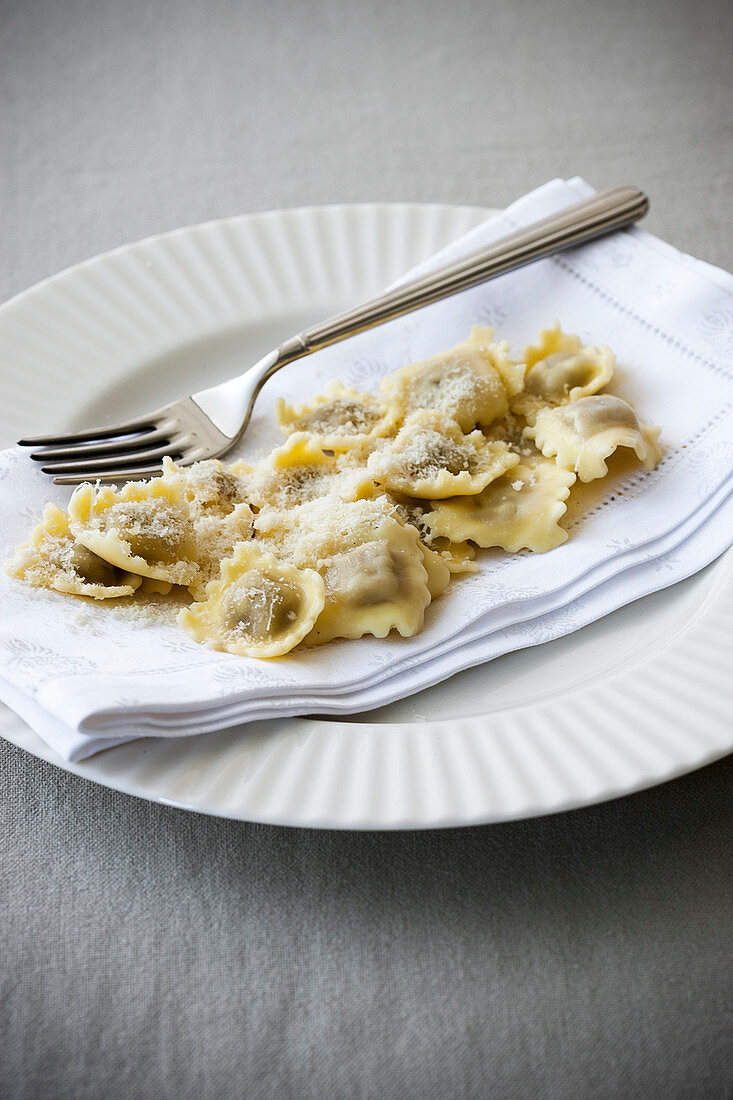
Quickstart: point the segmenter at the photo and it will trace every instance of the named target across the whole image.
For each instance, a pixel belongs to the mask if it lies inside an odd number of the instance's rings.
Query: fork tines
[[[58,483],[69,484],[89,480],[120,481],[153,476],[161,471],[161,460],[166,454],[175,459],[183,454],[190,441],[190,435],[180,433],[178,421],[172,417],[164,423],[144,416],[112,426],[61,435],[37,437],[20,440],[19,446],[41,448],[32,452],[31,458],[41,464],[44,472],[55,476]]]

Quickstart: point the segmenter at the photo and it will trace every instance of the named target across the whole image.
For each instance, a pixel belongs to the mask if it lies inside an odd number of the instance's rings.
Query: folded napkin
[[[649,474],[638,468],[600,482],[595,507],[575,520],[569,543],[545,555],[490,553],[481,556],[481,572],[453,581],[446,595],[429,608],[424,631],[414,638],[361,639],[298,651],[269,662],[216,653],[198,645],[173,623],[129,619],[106,606],[27,588],[4,576],[0,582],[0,695],[63,757],[74,760],[133,737],[195,734],[279,714],[350,712],[379,706],[436,683],[459,670],[519,648],[561,636],[631,601],[692,574],[724,551],[733,540],[733,392],[730,350],[733,343],[733,278],[633,228],[502,277],[317,354],[294,370],[285,368],[268,383],[258,401],[256,417],[237,456],[251,459],[281,441],[273,421],[274,402],[281,393],[291,402],[320,391],[330,377],[372,390],[386,373],[464,339],[472,324],[493,324],[516,352],[555,318],[591,343],[609,343],[620,363],[612,391],[630,400],[644,422],[662,425],[663,461]],[[49,483],[20,451],[0,454],[0,517],[8,549],[24,539],[49,498],[64,506],[69,493]],[[581,179],[547,184],[453,244],[418,270],[428,270],[591,193]]]

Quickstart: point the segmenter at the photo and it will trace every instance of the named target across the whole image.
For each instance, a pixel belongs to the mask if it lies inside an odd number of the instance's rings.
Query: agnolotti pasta
[[[194,532],[188,501],[178,485],[169,479],[160,478],[149,482],[129,483],[118,492],[111,486],[80,485],[74,492],[69,503],[69,526],[76,540],[107,562],[131,573],[167,582],[185,585],[194,580],[198,572]]]
[[[642,425],[633,409],[626,401],[608,394],[582,398],[568,405],[552,409],[542,409],[537,415],[534,426],[527,429],[527,433],[544,456],[554,457],[559,465],[575,472],[583,483],[605,476],[609,470],[605,460],[619,447],[632,448],[647,470],[654,469],[662,456],[657,441],[661,429]]]
[[[422,410],[409,415],[397,437],[372,452],[366,465],[377,486],[419,498],[428,499],[470,495],[479,492],[491,481],[519,462],[519,458],[505,442],[490,441],[478,430],[465,434],[453,419],[435,410]]]
[[[465,433],[479,426],[487,426],[507,412],[510,398],[521,391],[526,365],[510,360],[507,343],[494,343],[494,329],[475,325],[468,339],[454,348],[421,362],[404,367],[388,376],[381,384],[381,392],[403,419],[419,409],[436,410],[453,419]]]
[[[606,476],[606,460],[617,447],[631,448],[648,471],[660,461],[659,429],[643,426],[629,403],[602,391],[613,379],[615,359],[608,347],[587,345],[555,323],[515,361],[491,328],[476,326],[462,343],[429,359],[401,367],[382,381],[378,396],[334,382],[304,405],[278,404],[277,417],[288,439],[255,463],[208,460],[183,468],[166,458],[161,478],[121,487],[82,485],[72,495],[67,512],[48,504],[40,524],[4,568],[23,582],[83,598],[137,604],[149,594],[187,593],[192,602],[179,613],[178,621],[195,642],[249,658],[276,659],[301,646],[325,645],[335,639],[410,637],[421,630],[431,602],[440,598],[455,577],[481,569],[480,548],[543,553],[560,547],[569,536],[562,524],[574,484]]]
[[[500,547],[511,552],[527,549],[540,553],[556,548],[567,540],[569,534],[558,524],[567,509],[565,502],[576,475],[552,463],[547,462],[532,466],[519,465],[490,485],[480,495],[460,500],[435,502],[433,511],[425,517],[426,524],[435,535],[447,538],[453,543],[468,539],[483,548]]]
[[[511,402],[512,411],[524,415],[532,422],[538,411],[544,406],[555,406],[575,401],[596,393],[611,381],[615,366],[615,356],[609,347],[584,346],[578,336],[563,332],[557,321],[553,326],[540,332],[538,344],[527,346],[522,357],[527,365],[523,389]]]
[[[29,541],[17,549],[14,559],[6,564],[6,572],[34,586],[50,588],[62,593],[89,597],[100,600],[132,595],[142,585],[142,577],[125,571],[105,560],[77,541],[71,533],[67,514],[53,504],[46,504],[42,521],[32,532]]]
[[[334,494],[346,500],[354,500],[375,494],[372,479],[361,464],[350,462],[348,453],[337,456],[329,449],[325,450],[316,437],[307,432],[296,432],[280,447],[274,450],[252,473],[250,492],[252,503],[258,507],[285,507],[304,503]]]
[[[270,658],[284,655],[297,645],[311,630],[324,606],[325,600],[324,581],[313,569],[301,569],[281,560],[252,543],[244,543],[237,547],[232,557],[221,563],[221,577],[208,585],[206,600],[181,610],[178,621],[197,639],[216,649],[251,657]]]
[[[394,630],[404,637],[414,636],[422,628],[425,610],[431,601],[430,577],[426,565],[426,557],[416,532],[394,520],[382,526],[380,539],[339,551],[321,566],[326,589],[326,604],[307,640],[313,643],[323,643],[336,638],[357,639],[367,634],[382,638]],[[432,557],[428,562],[432,571],[440,566]],[[436,594],[443,589],[438,581]]]
[[[312,436],[324,448],[339,452],[363,446],[372,440],[388,434],[396,421],[395,410],[368,393],[361,393],[338,382],[332,382],[327,385],[324,395],[315,398],[308,404],[293,408],[280,398],[276,407],[276,416],[282,428],[289,434],[293,432],[305,432]]]

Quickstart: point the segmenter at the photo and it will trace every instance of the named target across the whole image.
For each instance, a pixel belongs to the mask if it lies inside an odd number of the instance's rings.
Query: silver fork
[[[94,480],[109,482],[147,478],[161,472],[163,456],[170,455],[180,466],[221,456],[234,446],[247,427],[256,397],[267,379],[286,365],[313,352],[504,273],[636,221],[646,213],[649,204],[646,195],[634,187],[620,187],[600,193],[504,237],[450,265],[441,268],[304,331],[273,350],[241,376],[179,400],[143,416],[114,425],[78,432],[19,440],[21,446],[42,448],[30,454],[59,485]]]

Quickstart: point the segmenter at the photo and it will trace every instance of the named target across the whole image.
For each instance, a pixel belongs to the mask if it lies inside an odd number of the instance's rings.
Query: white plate
[[[733,557],[730,553],[693,578],[639,602],[559,641],[509,655],[394,705],[350,719],[286,719],[191,738],[141,741],[106,751],[79,765],[65,764],[12,711],[0,709],[0,734],[17,745],[76,774],[136,795],[206,813],[282,824],[342,828],[440,827],[517,818],[582,806],[651,785],[712,761],[733,749],[733,694],[726,664],[733,620]],[[304,325],[364,299],[491,213],[473,208],[421,205],[366,205],[302,209],[239,217],[177,231],[117,250],[49,279],[0,307],[0,444],[7,445],[20,434],[122,418],[231,375]]]

